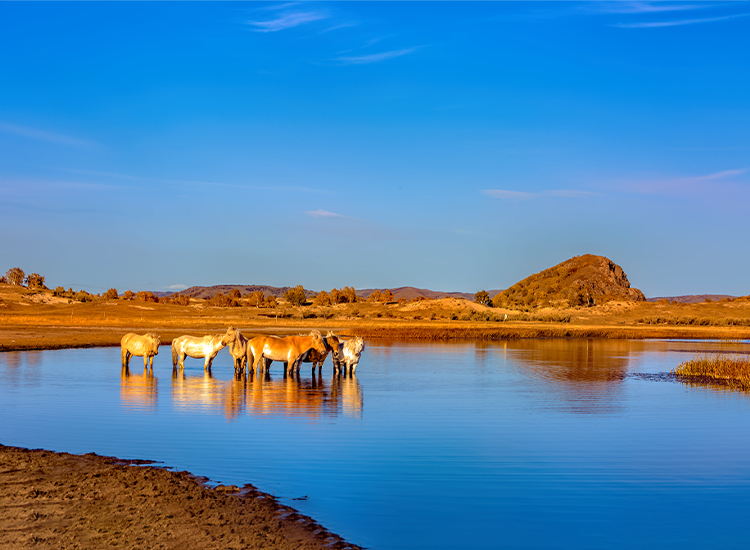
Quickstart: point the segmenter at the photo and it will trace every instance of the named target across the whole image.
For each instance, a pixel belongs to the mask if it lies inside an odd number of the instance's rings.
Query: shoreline
[[[198,477],[186,471],[174,472],[149,460],[130,460],[92,454],[77,455],[63,452],[0,445],[0,541],[0,547],[7,548],[35,545],[51,548],[99,548],[113,545],[132,548],[170,548],[315,550],[319,549],[360,550],[358,546],[329,531],[313,520],[249,484],[241,488],[234,486],[206,486],[207,479]]]
[[[237,325],[249,337],[258,334],[298,334],[316,328],[322,331],[332,329],[345,338],[356,335],[368,339],[414,341],[494,340],[540,338],[590,338],[613,339],[750,339],[750,327],[700,327],[609,325],[576,325],[556,323],[526,322],[463,326],[456,323],[408,324],[339,323],[335,326],[309,323],[305,325],[297,324],[270,327]],[[202,334],[225,331],[228,325],[216,323],[202,328],[149,325],[123,326],[106,326],[96,325],[82,326],[7,324],[0,328],[0,351],[32,351],[119,346],[122,336],[129,332],[155,332],[160,335],[162,345],[169,345],[172,339],[184,334]]]

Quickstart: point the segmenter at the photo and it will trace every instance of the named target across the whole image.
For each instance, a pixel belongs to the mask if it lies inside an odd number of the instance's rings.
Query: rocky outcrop
[[[626,274],[621,267],[606,257],[588,254],[574,257],[553,267],[526,278],[497,295],[493,300],[495,306],[518,307],[530,307],[551,305],[564,306],[591,306],[615,300],[620,301],[646,301],[645,297],[641,291],[631,286]]]

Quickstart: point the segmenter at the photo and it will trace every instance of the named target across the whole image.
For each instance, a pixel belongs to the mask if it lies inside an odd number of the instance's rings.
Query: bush
[[[190,303],[190,297],[185,295],[181,295],[177,294],[176,296],[175,294],[171,300],[171,304],[182,306],[188,306]]]
[[[208,305],[214,307],[235,307],[239,306],[239,302],[228,295],[225,295],[221,293],[218,293],[206,301]]]
[[[294,288],[286,291],[283,296],[284,300],[288,302],[291,306],[299,306],[305,303],[306,299],[304,289],[302,285],[298,285]]]
[[[131,290],[127,290],[122,296],[121,298],[124,300],[133,300],[135,297],[135,292],[134,294]]]
[[[140,291],[135,295],[135,299],[139,301],[148,302],[159,303],[159,298],[150,291]]]
[[[114,288],[110,288],[103,294],[102,298],[110,300],[114,299],[118,299],[118,293],[116,289]]]
[[[38,288],[45,289],[47,288],[44,283],[45,278],[37,273],[30,273],[26,278],[26,284],[28,288]]]

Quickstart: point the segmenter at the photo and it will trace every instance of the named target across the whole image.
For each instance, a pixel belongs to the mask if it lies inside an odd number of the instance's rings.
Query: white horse
[[[130,358],[133,356],[143,356],[144,360],[144,368],[148,368],[150,360],[150,366],[153,370],[153,357],[158,354],[158,349],[160,345],[160,337],[153,333],[149,333],[142,335],[137,335],[133,333],[127,333],[121,340],[121,358],[123,367],[128,368]]]
[[[347,368],[350,374],[354,375],[361,355],[365,347],[364,340],[359,336],[339,343],[338,356],[334,355],[334,373],[339,371],[339,369],[343,364],[343,374],[347,374]]]
[[[173,369],[177,368],[178,362],[180,369],[184,369],[184,360],[186,356],[194,358],[205,358],[204,371],[210,370],[212,365],[212,361],[221,349],[236,339],[238,331],[230,327],[225,334],[212,335],[208,335],[201,337],[197,337],[185,335],[174,339],[172,343],[172,357]]]

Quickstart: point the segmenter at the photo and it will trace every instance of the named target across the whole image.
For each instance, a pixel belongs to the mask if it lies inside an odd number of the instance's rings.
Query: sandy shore
[[[359,547],[346,542],[314,522],[251,486],[210,488],[188,472],[172,472],[141,461],[122,460],[93,454],[78,455],[0,446],[0,548],[9,549],[33,547],[63,549],[83,548],[194,549],[354,549]]]

